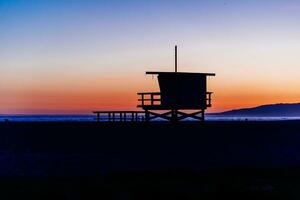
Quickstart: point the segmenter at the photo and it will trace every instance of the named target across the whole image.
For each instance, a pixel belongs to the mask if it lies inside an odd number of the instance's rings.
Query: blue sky
[[[179,47],[179,70],[186,71],[217,72],[217,77],[210,81],[210,87],[216,93],[214,109],[219,110],[230,108],[249,106],[265,103],[290,102],[298,101],[300,95],[295,86],[300,84],[298,77],[300,72],[298,54],[300,47],[300,2],[289,0],[256,0],[242,1],[238,0],[184,1],[129,1],[63,0],[59,1],[37,0],[0,0],[0,89],[4,97],[0,102],[0,112],[29,112],[33,110],[52,109],[70,105],[69,109],[81,109],[104,108],[110,103],[99,101],[103,99],[117,98],[117,93],[128,93],[128,109],[135,106],[135,90],[156,89],[155,81],[143,77],[145,70],[173,70],[173,47],[176,43]],[[55,97],[62,95],[66,102],[62,105],[56,103],[63,100]],[[126,82],[127,87],[120,87],[117,82]],[[103,93],[93,99],[91,93]],[[82,103],[87,95],[91,96],[88,102]],[[74,101],[74,95],[78,98],[82,96],[82,100]],[[115,104],[119,105],[118,100],[113,100]]]

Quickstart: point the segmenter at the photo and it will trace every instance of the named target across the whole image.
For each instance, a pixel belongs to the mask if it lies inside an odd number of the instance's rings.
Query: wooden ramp
[[[139,122],[145,121],[145,111],[95,111],[92,113],[96,114],[96,121],[99,122]]]

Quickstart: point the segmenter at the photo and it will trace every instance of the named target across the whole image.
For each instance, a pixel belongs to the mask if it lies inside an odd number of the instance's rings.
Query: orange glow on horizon
[[[136,80],[131,78],[125,77],[109,80],[100,80],[92,82],[83,79],[81,82],[71,84],[67,83],[63,85],[28,85],[25,89],[23,88],[16,91],[7,91],[1,100],[0,107],[1,113],[18,114],[90,114],[94,110],[139,110],[136,106],[138,104],[136,92],[158,91],[157,79],[148,78],[142,77]],[[213,78],[216,80],[209,80],[209,91],[213,91],[212,107],[208,109],[208,112],[220,112],[233,109],[249,107],[253,107],[265,104],[284,103],[294,103],[299,102],[300,94],[295,92],[294,87],[289,90],[273,89],[261,87],[254,85],[237,85],[231,86],[219,84],[217,78]]]
[[[29,0],[23,1],[0,1],[1,18],[0,23],[0,114],[90,114],[94,110],[137,110],[138,98],[137,92],[158,92],[157,77],[145,76],[145,71],[174,71],[174,45],[178,45],[178,71],[212,73],[216,73],[215,77],[208,77],[208,91],[212,92],[212,106],[206,112],[219,112],[233,109],[259,106],[264,104],[287,103],[300,103],[300,62],[299,55],[300,49],[299,34],[300,2],[295,0],[265,1],[261,0],[243,1],[228,1],[225,6],[224,1],[157,1],[87,1],[83,0],[71,1],[54,1],[50,0],[38,1]]]

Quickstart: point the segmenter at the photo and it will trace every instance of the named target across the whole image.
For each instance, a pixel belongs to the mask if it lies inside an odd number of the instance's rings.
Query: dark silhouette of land
[[[244,116],[265,117],[300,117],[300,103],[293,103],[285,104],[281,103],[283,104],[277,104],[263,105],[256,107],[252,108],[248,108],[238,109],[228,111],[219,113],[211,113],[211,115],[233,116]]]
[[[44,199],[111,199],[210,199],[230,197],[232,199],[300,199],[300,145],[300,121],[258,122],[247,122],[207,122],[203,124],[196,123],[168,124],[154,123],[150,124],[136,123],[35,123],[0,123],[0,186],[0,199],[15,198]]]

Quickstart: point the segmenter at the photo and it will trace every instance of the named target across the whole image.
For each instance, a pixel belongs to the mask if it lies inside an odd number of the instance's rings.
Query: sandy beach
[[[299,196],[297,189],[300,185],[300,145],[300,121],[286,121],[266,122],[208,122],[204,124],[188,123],[173,125],[169,124],[91,123],[58,122],[54,123],[32,123],[28,122],[18,123],[0,123],[0,154],[1,164],[0,173],[1,177],[0,184],[5,185],[3,195],[16,191],[17,196],[21,190],[27,195],[60,195],[64,197],[65,193],[70,193],[71,199],[79,198],[78,193],[82,195],[93,194],[99,196],[117,194],[121,196],[132,195],[138,199],[139,195],[151,194],[153,198],[158,197],[183,195],[183,197],[208,197],[212,195],[229,195],[233,197],[244,197],[247,193],[259,197],[272,198],[282,196],[294,198]],[[35,190],[40,192],[31,192]]]

